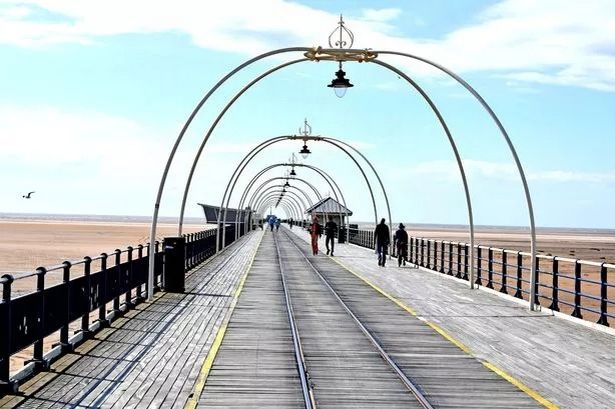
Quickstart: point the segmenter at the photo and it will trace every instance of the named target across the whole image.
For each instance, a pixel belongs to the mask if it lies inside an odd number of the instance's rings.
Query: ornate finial
[[[352,48],[354,41],[354,34],[349,29],[345,27],[342,14],[340,14],[340,19],[338,23],[338,27],[333,30],[328,39],[329,46],[332,48],[337,48],[341,49],[348,48],[346,49]],[[338,33],[338,39],[333,38]]]
[[[302,136],[307,136],[311,135],[312,131],[312,129],[310,125],[308,124],[307,119],[307,118],[304,119],[304,123],[303,130],[300,126],[299,130],[299,134],[304,135]]]

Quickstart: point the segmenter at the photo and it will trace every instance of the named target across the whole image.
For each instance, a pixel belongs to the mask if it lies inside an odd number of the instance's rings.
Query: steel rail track
[[[417,386],[408,378],[369,330],[342,299],[329,282],[313,264],[289,235],[283,230],[281,230],[289,241],[298,251],[306,262],[348,314],[353,320],[375,348],[387,364],[391,367],[402,382],[417,400],[420,405],[425,409],[432,409],[434,408]],[[276,235],[274,238],[283,281],[284,282],[283,268]],[[288,302],[290,302],[290,296],[284,284],[284,289]],[[296,328],[293,317],[291,320],[291,327]],[[303,356],[302,364],[305,365],[305,360]],[[297,341],[299,339],[297,332]],[[296,335],[293,334],[293,340]]]
[[[305,358],[298,330],[295,321],[294,313],[289,291],[286,283],[284,267],[282,261],[277,238],[274,237],[274,242],[279,265],[283,290],[284,292],[286,308],[289,320],[290,327],[293,340],[295,360],[296,360],[304,400],[306,409],[315,409],[316,405],[313,388],[310,382],[305,363]]]

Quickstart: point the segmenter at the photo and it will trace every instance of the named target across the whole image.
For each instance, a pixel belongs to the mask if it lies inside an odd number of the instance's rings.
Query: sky
[[[615,4],[612,0],[394,1],[340,1],[228,0],[223,3],[181,0],[175,2],[46,0],[0,2],[0,212],[132,215],[151,215],[164,166],[177,135],[201,98],[227,73],[249,58],[276,48],[327,46],[329,34],[336,29],[340,13],[354,36],[353,48],[402,51],[433,60],[460,75],[484,97],[505,126],[527,175],[537,226],[615,228],[615,134]],[[395,222],[467,224],[468,216],[459,170],[444,131],[424,99],[398,75],[372,63],[345,62],[343,69],[354,86],[340,99],[327,86],[337,69],[335,62],[300,62],[267,76],[240,96],[217,122],[197,164],[187,200],[186,216],[202,216],[198,203],[218,204],[236,166],[251,149],[270,137],[297,134],[306,117],[314,134],[342,139],[361,151],[375,167],[385,187]],[[410,59],[380,54],[377,59],[396,66],[422,86],[442,113],[458,147],[467,174],[476,224],[527,226],[528,212],[520,178],[505,140],[481,105],[459,84],[435,68]],[[300,53],[288,53],[255,62],[223,84],[196,115],[176,153],[162,197],[161,215],[178,216],[188,174],[204,136],[227,104],[248,82],[278,64],[303,57]],[[377,203],[374,213],[368,186],[355,163],[341,151],[322,142],[308,142],[312,154],[304,162],[328,172],[340,186],[354,220],[368,221],[387,216],[384,198],[374,174],[366,172]],[[302,141],[283,141],[264,150],[245,168],[230,200],[236,206],[248,181],[267,165],[285,162],[301,149]],[[296,171],[326,196],[332,191],[318,174],[302,167]],[[282,176],[286,168],[278,167],[265,174],[269,177]],[[21,198],[27,191],[36,191],[31,200]],[[284,208],[273,210],[284,217]]]

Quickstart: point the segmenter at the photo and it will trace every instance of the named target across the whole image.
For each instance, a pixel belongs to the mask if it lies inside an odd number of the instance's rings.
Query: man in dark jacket
[[[398,230],[395,232],[394,239],[394,243],[396,247],[398,258],[398,265],[401,266],[403,261],[405,267],[407,259],[408,243],[408,233],[404,230],[405,226],[400,222]]]
[[[386,262],[386,256],[388,247],[390,243],[390,232],[388,227],[385,222],[383,217],[380,222],[377,226],[374,232],[374,236],[376,244],[376,251],[378,255],[378,265],[384,267]]]
[[[333,216],[329,215],[328,219],[329,219],[324,228],[325,232],[326,240],[327,255],[333,256],[334,248],[334,244],[335,234],[337,230],[337,224],[333,220]],[[329,243],[331,243],[331,247],[329,249]]]

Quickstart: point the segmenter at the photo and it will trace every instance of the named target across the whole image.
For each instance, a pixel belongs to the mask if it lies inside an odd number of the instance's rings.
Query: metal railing
[[[47,337],[59,333],[59,351],[56,355],[72,350],[78,344],[89,338],[92,333],[106,326],[118,316],[143,301],[147,297],[148,265],[151,247],[148,243],[91,257],[87,256],[80,260],[64,262],[53,267],[39,267],[33,272],[14,276],[9,274],[1,276],[2,296],[0,304],[0,395],[8,390],[14,390],[15,380],[10,377],[10,357],[32,346],[32,358],[25,363],[33,365],[31,372],[48,367],[53,359],[44,354],[44,342]],[[192,269],[216,253],[216,228],[195,233],[185,234],[185,272]],[[160,247],[160,242],[155,241],[152,254],[155,258],[155,278],[154,291],[160,290],[164,261],[164,251]],[[35,288],[30,292],[13,297],[15,283],[26,279],[35,280]],[[235,225],[226,225],[226,239],[227,245],[234,241]],[[69,333],[71,326],[76,335],[70,338]],[[244,229],[242,224],[240,231],[243,236]],[[95,316],[94,323],[89,321]]]
[[[476,245],[474,253],[475,257],[475,283],[519,299],[528,300],[530,291],[534,291],[537,305],[543,305],[554,311],[565,313],[577,318],[593,321],[608,327],[615,316],[610,310],[615,301],[615,264],[605,263],[541,254],[536,255],[537,279],[534,289],[530,289],[531,254],[527,252]],[[468,243],[429,239],[418,237],[409,237],[408,250],[408,260],[413,264],[467,281],[469,274],[469,247]],[[363,247],[374,248],[374,231],[350,228],[350,242]],[[395,248],[390,251],[395,256]]]

